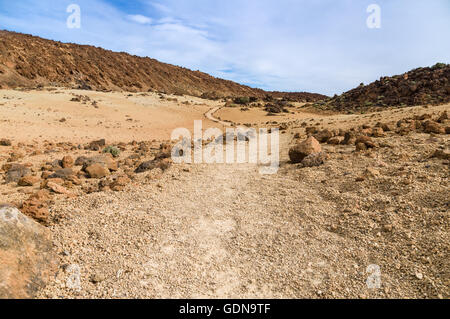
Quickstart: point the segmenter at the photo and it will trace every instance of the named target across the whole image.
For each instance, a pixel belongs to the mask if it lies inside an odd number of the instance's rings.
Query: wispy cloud
[[[272,90],[311,91],[329,94],[339,93],[354,87],[361,82],[368,83],[382,76],[400,73],[419,66],[431,65],[439,61],[450,63],[450,41],[445,41],[450,28],[450,7],[447,0],[424,1],[420,0],[377,0],[382,10],[382,28],[374,30],[366,27],[367,12],[365,8],[374,1],[296,0],[233,0],[221,1],[199,0],[167,0],[163,2],[148,0],[125,1],[121,0],[64,0],[56,2],[48,0],[0,1],[0,20],[3,27],[12,30],[34,34],[57,40],[90,44],[118,51],[124,51],[205,72],[239,82]],[[65,24],[68,15],[64,9],[73,1],[81,6],[82,29],[66,29]]]
[[[138,14],[136,15],[130,15],[126,16],[132,21],[142,24],[151,24],[153,20],[152,19],[148,17],[143,15]]]

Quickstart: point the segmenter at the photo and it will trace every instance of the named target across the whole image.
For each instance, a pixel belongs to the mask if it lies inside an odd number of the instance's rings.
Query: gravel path
[[[211,109],[206,113],[205,112],[205,117],[210,120],[214,122],[229,127],[233,125],[229,122],[226,122],[216,118],[216,117],[213,115],[223,107],[219,106]]]
[[[310,235],[316,231],[306,223],[286,189],[278,191],[277,185],[286,184],[282,176],[264,176],[259,174],[256,166],[246,164],[242,165],[201,165],[192,167],[189,173],[183,171],[173,172],[170,180],[120,193],[99,193],[60,204],[56,210],[62,217],[62,222],[52,228],[63,263],[68,265],[77,264],[81,269],[81,287],[79,291],[65,287],[72,270],[60,272],[56,281],[42,294],[53,297],[95,297],[182,298],[221,297],[225,298],[260,297],[299,297],[316,296],[323,277],[328,276],[327,261],[332,254],[338,254],[340,245],[325,247],[328,239]],[[316,196],[305,190],[307,197]],[[317,249],[322,245],[323,251]]]
[[[52,227],[56,245],[63,265],[75,265],[80,268],[81,289],[69,289],[67,281],[73,273],[73,267],[66,267],[66,271],[61,270],[54,282],[42,292],[42,297],[109,298],[288,298],[352,296],[358,297],[367,290],[365,280],[366,265],[357,265],[351,251],[343,249],[359,244],[354,239],[348,240],[329,232],[319,221],[325,210],[333,212],[336,208],[328,205],[313,205],[322,201],[317,191],[281,174],[266,176],[259,174],[256,166],[248,164],[234,165],[195,165],[187,173],[179,167],[173,169],[160,181],[119,193],[97,193],[59,204],[54,211],[61,219],[60,223]],[[367,252],[360,256],[363,260],[368,259]]]

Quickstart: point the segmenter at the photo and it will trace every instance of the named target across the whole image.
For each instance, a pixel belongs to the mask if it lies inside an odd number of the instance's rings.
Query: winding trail
[[[222,108],[221,106],[218,106],[211,109],[207,112],[205,113],[205,117],[210,120],[214,122],[218,123],[225,126],[231,127],[232,125],[232,123],[224,121],[221,120],[214,117],[214,114]]]

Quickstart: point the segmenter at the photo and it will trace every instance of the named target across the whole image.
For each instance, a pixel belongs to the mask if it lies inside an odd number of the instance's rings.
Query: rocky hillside
[[[405,106],[424,105],[431,104],[436,105],[450,103],[450,64],[439,63],[431,67],[418,68],[404,74],[391,77],[383,77],[376,81],[368,85],[362,85],[341,95],[332,98],[319,104],[323,106],[341,111],[347,111],[382,108],[392,106]]]
[[[160,62],[154,59],[135,56],[122,52],[118,53],[91,46],[64,43],[47,40],[34,36],[6,31],[0,31],[0,88],[33,87],[40,85],[55,85],[73,88],[100,90],[121,90],[137,92],[157,91],[170,94],[186,94],[195,96],[214,97],[240,96],[263,97],[272,93],[242,85],[234,82],[216,78],[204,73]],[[305,93],[288,93],[299,101],[313,101],[324,98],[324,95]],[[278,93],[275,95],[283,97],[283,94]]]

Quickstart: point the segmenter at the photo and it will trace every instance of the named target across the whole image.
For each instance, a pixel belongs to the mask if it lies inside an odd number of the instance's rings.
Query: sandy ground
[[[377,140],[384,147],[356,154],[352,145],[323,145],[330,158],[323,166],[312,168],[301,168],[288,162],[288,148],[306,136],[303,123],[321,128],[349,128],[364,124],[373,125],[379,121],[395,123],[398,119],[426,113],[436,115],[445,110],[450,111],[450,104],[431,108],[418,107],[361,115],[322,115],[293,110],[296,114],[268,117],[260,108],[243,111],[242,123],[290,122],[291,126],[281,137],[281,168],[276,175],[260,175],[256,164],[175,164],[163,174],[151,172],[137,175],[123,192],[103,191],[68,199],[58,195],[51,208],[52,222],[50,227],[62,266],[49,286],[39,293],[40,298],[450,298],[450,288],[448,194],[448,162],[429,157],[435,150],[449,148],[449,136],[418,133],[402,136],[391,133]],[[15,144],[24,141],[38,145],[46,139],[79,143],[103,137],[116,141],[166,139],[170,129],[181,126],[191,127],[193,119],[203,118],[207,126],[224,126],[217,120],[238,122],[240,109],[219,109],[220,103],[177,97],[180,103],[160,99],[157,95],[144,96],[115,93],[78,92],[61,90],[62,93],[1,91],[2,105],[0,136],[11,138]],[[66,150],[56,147],[54,152],[22,159],[38,171],[42,161],[61,158],[69,152],[72,156],[90,154],[84,150]],[[27,188],[1,184],[1,203],[21,200],[40,187]],[[381,289],[369,289],[365,281],[374,274],[369,265],[380,266]],[[99,109],[70,101],[73,93],[87,95],[98,102]],[[0,165],[4,164],[12,147],[2,147]],[[140,122],[127,122],[126,114]],[[120,158],[129,157],[131,150],[126,150]],[[194,101],[191,105],[180,104],[185,100]],[[369,168],[374,174],[363,178]],[[97,125],[99,120],[108,125]],[[64,116],[67,122],[58,122]],[[39,146],[26,146],[31,150]]]
[[[127,93],[107,93],[76,90],[58,89],[54,91],[26,91],[0,90],[0,136],[22,142],[51,140],[76,142],[80,143],[102,138],[107,138],[112,142],[128,142],[134,140],[159,140],[170,139],[171,132],[178,127],[192,129],[194,120],[204,120],[203,127],[210,127],[213,123],[204,118],[203,114],[218,103],[192,97],[164,96],[164,100],[156,93],[135,94]],[[88,96],[90,100],[86,103],[70,101],[76,95]],[[98,109],[91,104],[96,100]]]

